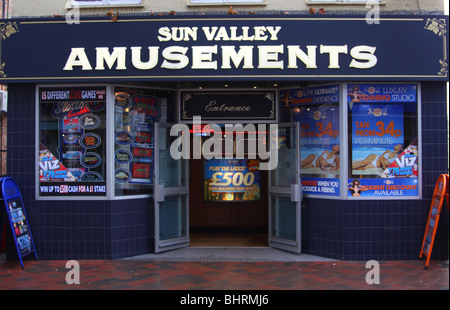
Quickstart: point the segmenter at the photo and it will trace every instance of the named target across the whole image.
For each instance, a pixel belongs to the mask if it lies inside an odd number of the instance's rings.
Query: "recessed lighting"
[[[272,85],[275,87],[277,87],[279,85],[275,83],[275,84]]]

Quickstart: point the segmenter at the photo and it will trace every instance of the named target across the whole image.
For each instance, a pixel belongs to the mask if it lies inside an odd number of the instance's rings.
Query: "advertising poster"
[[[115,163],[115,172],[114,177],[117,187],[121,184],[133,183],[142,184],[152,184],[153,180],[154,156],[154,122],[158,120],[160,116],[159,99],[143,94],[133,94],[126,92],[117,92],[115,95],[115,149],[114,157]]]
[[[260,179],[259,160],[247,159],[214,159],[205,161],[205,201],[260,201]]]
[[[25,254],[32,250],[31,237],[28,227],[24,212],[23,211],[23,205],[21,199],[17,199],[7,202],[10,216],[14,231],[14,236],[17,242],[18,249],[21,255]]]
[[[65,194],[76,195],[106,195],[105,139],[106,135],[106,90],[102,88],[52,88],[39,90],[40,102],[40,144],[38,157],[39,167],[40,192],[41,196],[48,196]]]
[[[399,154],[403,150],[404,144],[403,127],[403,107],[396,105],[354,105],[352,112],[352,169],[353,174],[380,175],[396,158],[395,154]],[[373,162],[369,162],[372,158]]]
[[[295,113],[295,121],[300,123],[300,153],[303,194],[310,194],[340,196],[340,143],[339,120],[339,85],[331,85],[326,86],[303,88],[287,91],[281,94],[281,101],[285,106],[289,106]]]
[[[348,107],[351,118],[351,177],[348,182],[348,196],[418,196],[418,150],[417,133],[414,114],[417,108],[416,85],[386,85],[382,84],[368,85],[349,85],[348,92]]]

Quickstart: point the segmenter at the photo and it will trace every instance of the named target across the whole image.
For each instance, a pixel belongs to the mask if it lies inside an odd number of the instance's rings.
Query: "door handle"
[[[300,202],[301,193],[300,192],[300,185],[298,184],[291,184],[291,201],[294,202]]]
[[[156,197],[155,197],[157,202],[164,202],[165,198],[165,189],[164,185],[159,185],[159,183],[156,187]]]

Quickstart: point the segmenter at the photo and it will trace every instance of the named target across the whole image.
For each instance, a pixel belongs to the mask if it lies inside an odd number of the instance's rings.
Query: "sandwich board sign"
[[[428,217],[427,224],[423,240],[419,257],[420,259],[424,254],[427,258],[425,268],[428,269],[430,259],[433,246],[438,225],[444,199],[447,199],[447,209],[448,207],[448,183],[449,179],[447,174],[441,174],[438,179],[436,183],[434,191],[430,209]]]
[[[9,221],[14,241],[22,269],[24,269],[23,261],[22,258],[30,254],[34,254],[36,261],[38,259],[28,221],[20,190],[15,180],[9,177],[0,178],[0,184],[3,201],[6,208],[7,221]]]

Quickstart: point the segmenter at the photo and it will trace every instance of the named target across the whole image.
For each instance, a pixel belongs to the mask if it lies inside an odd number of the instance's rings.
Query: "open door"
[[[173,159],[170,153],[170,143],[178,137],[170,137],[170,126],[156,123],[155,126],[156,140],[155,153],[155,185],[154,189],[155,211],[155,253],[176,249],[189,246],[189,208],[188,167],[187,159]]]
[[[300,182],[299,138],[299,124],[278,124],[279,135],[278,166],[270,172],[269,183],[269,246],[295,253],[301,253],[301,204],[302,196]]]

